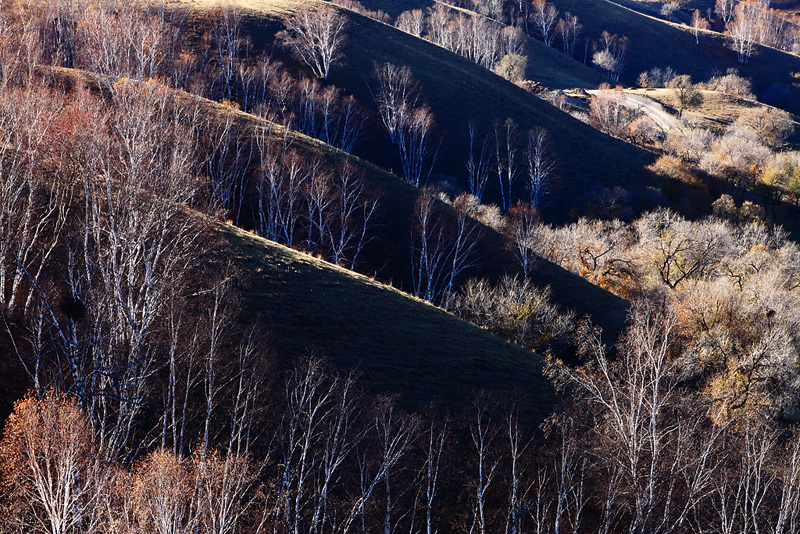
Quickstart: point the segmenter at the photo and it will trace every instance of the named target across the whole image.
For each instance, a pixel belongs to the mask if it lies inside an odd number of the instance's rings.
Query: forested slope
[[[571,209],[585,207],[590,196],[597,193],[598,188],[613,186],[636,187],[649,180],[645,167],[652,159],[646,151],[603,134],[487,70],[433,44],[358,14],[346,11],[349,21],[347,44],[343,51],[347,61],[331,71],[329,82],[353,95],[367,107],[372,104],[373,64],[386,62],[408,66],[419,83],[424,101],[430,105],[436,125],[442,134],[442,143],[434,173],[457,178],[463,188],[470,121],[475,122],[483,132],[488,132],[495,121],[502,122],[512,117],[521,132],[536,126],[546,127],[552,137],[555,155],[559,161],[561,191],[545,213],[554,220],[566,217]],[[282,27],[278,19],[287,13],[314,4],[289,1],[251,0],[242,5],[252,11],[246,18],[247,29],[257,48],[271,42],[272,36]],[[372,161],[393,162],[393,153],[380,129],[374,127],[366,134],[369,140],[363,148],[365,157]],[[488,200],[499,201],[499,195],[487,188]],[[515,197],[520,198],[525,191],[520,183]],[[536,62],[535,55],[531,60],[532,69]]]

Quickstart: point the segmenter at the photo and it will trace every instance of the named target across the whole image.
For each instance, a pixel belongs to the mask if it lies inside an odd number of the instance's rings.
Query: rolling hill
[[[797,114],[800,110],[794,73],[800,72],[800,57],[762,46],[756,46],[756,52],[747,65],[739,65],[736,54],[727,47],[725,37],[719,33],[703,32],[698,46],[688,27],[667,22],[661,18],[645,14],[653,11],[651,2],[638,3],[632,0],[618,3],[608,0],[551,0],[561,13],[569,12],[579,17],[586,35],[593,39],[598,39],[603,31],[630,38],[629,53],[621,81],[633,86],[639,73],[652,67],[673,67],[678,73],[691,75],[697,81],[703,81],[711,77],[714,72],[723,72],[729,68],[736,68],[744,76],[752,79],[755,91],[760,99]],[[388,0],[365,0],[364,4],[373,9],[383,9],[395,3]],[[796,8],[796,2],[774,2],[775,7],[789,11]],[[434,1],[423,2],[416,0],[407,7],[423,8],[432,6]],[[690,8],[706,8],[714,3],[707,1],[689,3]]]
[[[578,16],[587,34],[593,38],[598,38],[603,31],[626,36],[630,39],[630,47],[626,67],[621,80],[633,86],[639,73],[650,68],[671,66],[678,73],[691,75],[695,81],[703,81],[711,77],[714,72],[723,72],[728,68],[736,68],[744,76],[752,79],[754,90],[759,97],[796,113],[799,105],[795,97],[775,102],[775,89],[780,86],[789,87],[796,81],[792,73],[800,71],[800,58],[774,49],[758,46],[755,54],[746,65],[739,65],[735,53],[726,46],[726,39],[719,33],[705,32],[701,35],[699,46],[688,28],[645,15],[607,0],[554,0],[554,4],[563,12],[568,11]]]
[[[277,137],[288,136],[294,149],[308,159],[320,159],[332,165],[340,165],[347,162],[357,168],[368,183],[371,190],[380,193],[381,201],[376,217],[376,228],[379,237],[370,244],[369,256],[373,258],[362,265],[362,271],[373,273],[401,288],[410,288],[409,266],[411,254],[410,231],[414,209],[420,190],[406,183],[390,173],[360,158],[355,157],[315,139],[293,131],[285,132],[283,127],[251,114],[183,92],[177,92],[176,97],[183,100],[187,106],[201,106],[206,117],[212,120],[222,120],[227,115],[232,115],[240,127],[249,132],[265,129]],[[552,286],[551,301],[563,308],[574,310],[579,317],[588,316],[605,331],[608,341],[614,341],[624,326],[628,305],[626,301],[547,260],[539,258],[531,275],[532,281],[540,287]],[[496,280],[506,273],[518,273],[519,267],[509,248],[506,237],[485,225],[482,229],[484,236],[477,250],[477,265],[466,274],[473,276],[480,276]],[[48,68],[53,78],[68,86],[94,83],[91,73],[69,69]],[[444,216],[454,217],[452,209],[442,204],[440,208]]]
[[[434,403],[452,406],[467,406],[474,392],[483,390],[499,393],[525,393],[532,411],[543,417],[549,412],[553,398],[552,385],[542,376],[543,362],[539,356],[504,341],[444,311],[373,280],[260,238],[232,226],[219,224],[215,229],[233,264],[244,271],[243,321],[257,321],[270,331],[274,350],[282,358],[296,358],[311,352],[326,356],[343,370],[357,368],[364,376],[366,383],[377,392],[400,394],[404,402],[417,406]]]
[[[544,213],[550,221],[568,220],[571,210],[584,207],[602,188],[618,185],[629,189],[648,185],[650,178],[644,168],[652,159],[648,152],[601,133],[491,72],[435,45],[363,16],[349,12],[348,42],[345,50],[346,64],[331,71],[329,82],[351,94],[368,107],[373,104],[369,85],[374,63],[388,62],[409,66],[421,87],[424,99],[431,107],[443,137],[435,172],[439,179],[464,181],[468,124],[472,119],[487,132],[495,120],[514,119],[523,133],[534,126],[546,127],[551,134],[562,180],[562,190],[557,199]],[[251,35],[256,49],[271,46],[273,36],[281,27],[280,20],[287,12],[320,3],[291,0],[247,0],[241,6],[251,10],[246,17],[247,32]],[[397,169],[395,152],[374,121],[365,136],[370,142],[361,150],[366,159]],[[521,180],[516,187],[518,199],[524,192]],[[496,201],[489,189],[489,201]]]
[[[525,79],[540,83],[547,89],[572,89],[577,88],[590,89],[595,88],[603,81],[602,75],[592,68],[564,54],[555,48],[546,45],[542,42],[532,37],[527,37],[528,54],[530,59],[525,74]],[[455,11],[475,16],[480,16],[476,12],[453,6],[445,2],[436,2],[437,4],[448,7]]]

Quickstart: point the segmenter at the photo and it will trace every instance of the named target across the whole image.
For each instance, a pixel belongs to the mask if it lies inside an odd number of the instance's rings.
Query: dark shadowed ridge
[[[550,414],[554,397],[552,386],[543,375],[543,360],[539,355],[522,349],[425,302],[362,276],[226,225],[219,225],[218,230],[232,262],[244,272],[243,321],[258,322],[268,330],[276,353],[281,358],[295,359],[309,353],[327,356],[337,366],[346,370],[357,368],[362,373],[368,386],[377,392],[398,394],[403,402],[414,407],[432,403],[457,408],[469,406],[474,394],[483,391],[501,395],[525,394],[526,412],[539,420]]]

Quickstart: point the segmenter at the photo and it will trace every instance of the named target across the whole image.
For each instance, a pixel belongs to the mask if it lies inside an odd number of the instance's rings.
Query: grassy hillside
[[[259,321],[271,331],[274,348],[279,357],[297,357],[310,352],[326,355],[338,366],[347,369],[357,367],[374,390],[401,394],[404,401],[418,406],[432,402],[454,405],[466,405],[474,392],[481,390],[503,393],[524,392],[532,410],[542,417],[549,413],[553,397],[551,386],[542,375],[543,364],[540,357],[508,343],[441,310],[367,278],[265,240],[228,225],[218,225],[217,229],[226,244],[231,262],[245,272],[244,321]]]
[[[383,280],[389,280],[399,287],[410,287],[410,231],[414,206],[420,192],[394,175],[364,160],[350,155],[312,138],[295,132],[288,132],[293,147],[310,159],[320,158],[335,166],[346,160],[358,168],[370,184],[370,188],[382,196],[376,220],[376,238],[365,253],[369,263],[361,266],[366,272],[375,273]],[[551,300],[566,309],[574,310],[579,317],[588,316],[606,332],[610,341],[614,340],[623,328],[627,307],[627,302],[548,261],[541,259],[532,275],[533,282],[541,287],[552,286]],[[517,274],[519,267],[508,246],[505,237],[489,228],[484,228],[484,237],[477,251],[477,264],[467,275],[497,279],[506,273]],[[240,111],[230,106],[219,104],[179,91],[179,98],[185,99],[187,105],[202,105],[205,116],[212,117],[233,114],[244,129],[253,131],[267,128],[280,138],[284,135],[282,127],[260,118]],[[70,69],[48,68],[54,78],[72,87],[79,79],[81,84],[92,84],[93,77],[87,73]]]
[[[684,116],[701,126],[719,132],[732,123],[745,111],[760,108],[769,108],[770,106],[751,100],[741,98],[716,91],[701,91],[704,99],[700,105],[684,112]],[[636,89],[627,92],[648,97],[671,109],[677,114],[679,104],[674,89],[656,89],[652,90]],[[795,133],[789,141],[792,146],[796,148],[800,139],[800,122],[795,116]]]
[[[720,34],[707,32],[700,36],[700,45],[696,44],[694,36],[686,27],[670,24],[662,20],[642,14],[606,0],[552,0],[561,12],[568,11],[578,16],[588,35],[596,39],[605,30],[615,34],[627,36],[631,41],[626,70],[623,74],[623,82],[634,84],[637,74],[654,66],[662,67],[671,66],[680,74],[689,74],[697,81],[708,79],[715,70],[722,71],[728,68],[738,68],[743,76],[752,78],[755,92],[759,95],[764,95],[773,83],[788,84],[795,82],[792,73],[800,71],[800,58],[769,48],[757,47],[757,52],[747,65],[739,65],[735,53],[727,48],[725,38]],[[800,105],[796,98],[784,103],[794,111]]]
[[[742,75],[753,79],[755,91],[761,96],[774,84],[791,84],[796,82],[793,73],[800,71],[800,58],[780,51],[758,46],[756,54],[747,65],[739,65],[735,53],[727,48],[725,37],[718,33],[704,32],[697,46],[694,36],[687,27],[677,24],[671,24],[659,17],[649,16],[641,12],[650,10],[652,2],[635,2],[631,0],[618,3],[607,0],[551,0],[561,13],[568,12],[578,16],[585,29],[585,34],[596,40],[603,31],[627,36],[632,42],[626,68],[622,80],[632,85],[639,73],[654,66],[671,66],[680,73],[692,75],[697,81],[709,78],[715,69],[723,71],[729,68],[738,68]],[[713,7],[713,0],[696,0],[687,4],[687,9]],[[784,101],[774,103],[787,106],[797,113],[800,106],[796,98],[787,97]],[[790,10],[798,8],[795,0],[787,0],[783,2],[773,2],[774,7]],[[396,4],[398,0],[365,0],[365,4],[376,9],[386,3]],[[421,0],[409,0],[408,6],[425,7]],[[639,9],[624,7],[623,3]],[[433,5],[434,1],[429,0],[427,6]]]
[[[554,89],[583,88],[587,89],[596,88],[603,80],[601,75],[593,69],[534,38],[530,37],[527,39],[529,60],[524,78],[540,83],[547,88]],[[476,12],[465,9],[454,7],[445,2],[436,2],[456,11],[476,16]],[[380,1],[376,2],[368,1],[367,4],[381,5]]]
[[[596,88],[598,84],[602,82],[602,76],[592,69],[575,60],[556,49],[548,46],[536,39],[528,38],[530,60],[525,75],[526,79],[538,82],[548,88],[555,89],[580,88]]]
[[[350,155],[314,139],[295,132],[289,132],[293,147],[310,158],[321,157],[329,163],[338,164],[346,160],[360,170],[372,189],[381,193],[382,198],[376,226],[379,238],[374,241],[367,252],[373,259],[369,265],[384,279],[394,280],[398,286],[409,286],[410,233],[414,206],[421,191],[384,170],[364,160]],[[615,339],[622,329],[627,307],[627,302],[548,261],[540,259],[532,275],[533,282],[542,287],[549,285],[553,288],[552,301],[565,308],[572,309],[580,316],[589,316],[608,333],[609,339]],[[487,227],[483,227],[484,236],[477,250],[477,265],[469,274],[497,279],[505,273],[516,273],[519,268],[509,249],[505,237]],[[278,135],[282,135],[281,127],[249,114],[243,113],[230,107],[206,101],[208,114],[234,113],[243,126],[250,129],[271,128]],[[184,94],[184,98],[198,98]],[[448,208],[443,213],[452,213]]]
[[[192,106],[200,104],[206,116],[213,119],[233,114],[241,127],[250,131],[266,128],[278,137],[288,136],[294,149],[310,159],[319,158],[333,165],[339,165],[345,160],[356,167],[367,180],[371,189],[381,194],[381,203],[377,213],[376,229],[378,236],[368,247],[367,254],[372,258],[362,269],[378,274],[382,279],[392,281],[399,287],[409,287],[410,244],[410,231],[413,210],[420,191],[388,172],[364,160],[343,152],[315,139],[293,131],[285,133],[282,127],[253,115],[242,112],[230,106],[220,104],[179,91],[176,96]],[[552,289],[551,300],[566,309],[574,310],[580,317],[588,316],[605,331],[609,340],[613,341],[622,330],[627,310],[627,302],[607,291],[591,284],[584,279],[544,259],[539,259],[531,276],[534,283],[541,287],[549,285]],[[506,273],[517,273],[519,268],[504,236],[487,227],[483,227],[484,236],[477,250],[477,265],[467,274],[497,279]],[[69,88],[78,83],[91,86],[97,82],[91,74],[79,70],[47,67],[48,72],[56,83]],[[452,214],[451,210],[444,205],[444,214]]]
[[[328,81],[356,96],[366,106],[372,105],[369,83],[374,62],[390,62],[409,66],[420,84],[426,101],[430,104],[444,137],[436,170],[442,177],[464,181],[469,119],[475,120],[485,129],[489,129],[494,121],[511,117],[518,123],[522,132],[534,126],[546,126],[552,135],[563,181],[563,189],[558,201],[547,214],[554,220],[565,219],[572,208],[585,205],[588,197],[601,187],[619,184],[629,188],[643,181],[643,169],[651,160],[650,154],[621,141],[613,139],[576,120],[533,95],[478,66],[437,46],[362,16],[348,12],[350,18],[349,37],[345,52],[347,64],[333,70]],[[295,0],[248,0],[241,5],[258,10],[248,15],[247,26],[257,48],[271,46],[273,34],[281,27],[279,20],[286,12],[314,3]],[[396,168],[394,150],[376,123],[366,136],[369,141],[363,148],[366,159]],[[518,196],[524,193],[521,181],[517,188]]]
[[[511,116],[523,125],[543,124],[552,129],[564,179],[561,202],[549,209],[550,220],[565,220],[572,206],[581,205],[604,184],[622,183],[635,187],[649,183],[641,167],[652,159],[648,153],[599,133],[526,92],[485,70],[432,44],[352,13],[346,66],[335,69],[331,78],[336,85],[354,93],[364,102],[371,102],[367,82],[373,59],[411,65],[436,113],[439,124],[444,124],[448,131],[466,130],[468,116],[476,116],[489,125],[495,116]],[[400,286],[408,286],[410,255],[410,227],[413,207],[419,191],[367,160],[386,161],[394,152],[389,146],[371,142],[365,159],[355,158],[305,136],[293,133],[294,147],[322,154],[330,162],[345,157],[362,170],[375,189],[383,193],[378,222],[381,239],[374,242],[369,255],[376,259],[369,271]],[[538,286],[552,285],[552,301],[581,315],[588,315],[608,333],[612,341],[623,328],[627,302],[548,261],[541,261],[532,277]],[[257,48],[269,45],[275,32],[281,28],[279,18],[302,4],[291,1],[245,0],[241,6],[254,10],[247,13],[245,22]],[[469,274],[497,279],[506,272],[517,272],[518,268],[503,236],[485,227],[486,234],[478,251],[478,265]],[[440,168],[450,161],[453,175],[462,172],[466,139],[452,134],[445,138]],[[217,104],[216,108],[235,113],[252,127],[262,127],[267,123],[260,119]],[[378,130],[366,133],[371,140],[383,137]],[[211,0],[193,3],[200,9],[213,4]],[[191,23],[203,23],[195,18]]]

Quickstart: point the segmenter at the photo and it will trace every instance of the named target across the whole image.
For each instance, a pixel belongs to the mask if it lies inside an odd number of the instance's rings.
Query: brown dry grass
[[[710,91],[702,90],[703,101],[700,105],[691,109],[684,111],[684,117],[700,126],[719,133],[735,121],[743,113],[749,110],[760,108],[768,108],[772,107],[756,101],[738,97],[717,91]],[[628,92],[645,96],[654,100],[669,109],[675,110],[679,109],[679,104],[674,90],[665,88],[659,89],[635,89]],[[795,116],[794,120],[797,130],[800,130],[800,122]],[[798,132],[790,141],[795,145],[798,141]]]

